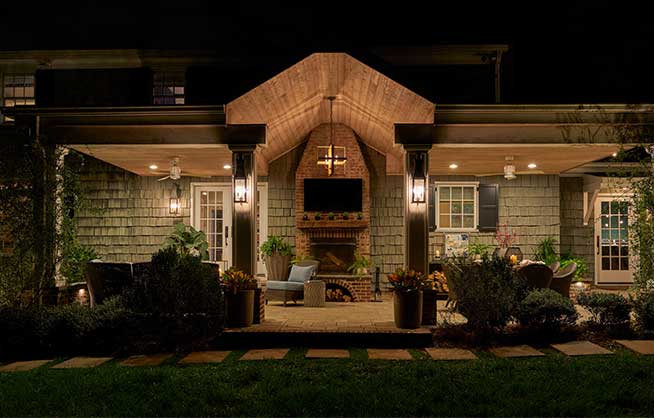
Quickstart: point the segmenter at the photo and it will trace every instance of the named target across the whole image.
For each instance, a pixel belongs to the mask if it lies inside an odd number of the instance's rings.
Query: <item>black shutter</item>
[[[435,216],[435,203],[436,199],[435,195],[437,190],[433,183],[429,185],[428,202],[428,211],[429,227],[429,231],[436,231],[437,226]]]
[[[499,184],[479,184],[479,221],[478,230],[481,232],[495,232],[499,219]]]

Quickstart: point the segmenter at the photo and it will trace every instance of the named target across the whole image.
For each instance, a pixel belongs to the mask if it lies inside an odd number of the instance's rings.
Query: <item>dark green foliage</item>
[[[577,269],[574,276],[575,281],[584,281],[585,276],[588,272],[588,265],[584,259],[573,255],[573,254],[569,252],[561,256],[560,265],[560,269],[564,268],[573,262],[577,264]]]
[[[261,245],[260,249],[263,254],[268,257],[275,255],[287,256],[292,254],[292,247],[279,236],[269,236],[267,240]],[[317,219],[319,219],[320,213],[316,214]]]
[[[630,318],[631,306],[630,302],[624,297],[618,294],[606,293],[581,293],[577,298],[577,302],[591,313],[591,321],[599,325],[621,325],[629,322]]]
[[[86,280],[85,271],[85,266],[87,262],[98,258],[94,249],[92,248],[80,245],[72,245],[67,249],[61,265],[61,273],[66,279],[69,284],[83,282]]]
[[[452,260],[446,265],[446,275],[450,289],[455,295],[457,310],[468,319],[467,325],[480,338],[484,338],[498,331],[508,323],[514,311],[521,294],[525,292],[524,285],[516,275],[510,262],[498,257],[485,257],[479,262],[473,262],[467,258],[463,258]]]
[[[654,291],[647,291],[639,294],[634,298],[631,299],[633,307],[637,329],[642,332],[649,333],[654,333]]]
[[[547,237],[540,241],[537,247],[534,257],[535,260],[543,262],[548,265],[554,263],[558,258],[558,256],[555,247],[556,240],[552,237]]]
[[[164,244],[166,248],[172,248],[180,254],[183,255],[189,255],[201,257],[202,260],[209,260],[208,249],[208,243],[204,232],[197,230],[192,226],[188,226],[183,223],[177,223],[174,230],[166,240]]]
[[[571,326],[575,324],[578,316],[571,300],[550,289],[537,289],[528,293],[524,300],[521,301],[516,316],[521,325],[531,328],[536,328],[544,331],[551,332],[559,330],[564,326]]]

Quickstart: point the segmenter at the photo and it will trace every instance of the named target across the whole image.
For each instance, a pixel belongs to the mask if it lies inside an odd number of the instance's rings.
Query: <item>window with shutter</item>
[[[438,182],[435,185],[433,208],[434,223],[430,222],[430,226],[433,225],[433,230],[444,231],[476,231],[478,223],[478,183],[466,182],[450,182],[446,183]]]

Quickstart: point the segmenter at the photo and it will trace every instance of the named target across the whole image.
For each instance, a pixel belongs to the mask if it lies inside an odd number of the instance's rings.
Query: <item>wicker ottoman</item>
[[[311,281],[304,282],[304,307],[325,307],[325,294],[326,286],[325,282],[318,280]]]

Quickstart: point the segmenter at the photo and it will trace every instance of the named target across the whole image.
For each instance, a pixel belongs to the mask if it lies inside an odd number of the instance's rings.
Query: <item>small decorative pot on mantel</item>
[[[423,311],[423,289],[431,287],[429,284],[429,279],[423,275],[423,273],[407,269],[398,269],[395,273],[388,275],[389,282],[393,287],[394,320],[396,327],[406,329],[415,329],[420,327],[422,321]]]

